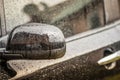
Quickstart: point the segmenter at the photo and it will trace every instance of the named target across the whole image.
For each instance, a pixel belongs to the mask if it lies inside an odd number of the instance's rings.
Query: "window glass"
[[[15,26],[31,22],[35,22],[42,23],[51,24],[56,26],[60,28],[63,32],[65,36],[65,37],[69,37],[78,33],[80,33],[88,30],[97,28],[104,25],[104,13],[102,0],[98,0],[94,1],[90,0],[50,0],[52,1],[44,0],[14,0],[8,1],[10,0],[4,0],[4,5],[2,5],[4,9],[4,13],[5,15],[4,17],[6,21],[5,20],[6,27],[6,31],[9,33]]]

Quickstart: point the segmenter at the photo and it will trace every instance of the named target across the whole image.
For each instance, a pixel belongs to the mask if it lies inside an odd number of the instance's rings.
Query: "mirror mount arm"
[[[23,56],[19,54],[14,54],[7,52],[9,51],[4,51],[2,52],[1,50],[0,54],[0,58],[3,60],[7,60],[16,59],[23,59]]]

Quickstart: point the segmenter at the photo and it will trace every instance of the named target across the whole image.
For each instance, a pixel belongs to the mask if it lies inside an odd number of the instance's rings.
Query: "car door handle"
[[[101,65],[105,65],[116,61],[120,59],[120,50],[116,52],[103,58],[98,61],[98,64]]]

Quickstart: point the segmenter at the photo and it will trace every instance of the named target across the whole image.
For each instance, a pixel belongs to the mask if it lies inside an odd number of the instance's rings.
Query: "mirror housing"
[[[0,52],[1,53],[1,57],[4,59],[52,59],[59,58],[63,56],[64,56],[64,55],[66,51],[66,45],[64,36],[61,30],[54,26],[46,24],[36,23],[26,23],[28,24],[21,25],[14,28],[11,32],[8,38],[7,47],[6,45],[6,50]]]

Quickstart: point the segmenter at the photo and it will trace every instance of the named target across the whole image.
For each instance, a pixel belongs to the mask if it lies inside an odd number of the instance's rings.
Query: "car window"
[[[65,37],[69,37],[79,33],[100,27],[104,25],[104,11],[102,1],[98,2],[94,2],[90,0],[84,1],[86,0],[51,0],[51,2],[46,0],[35,0],[37,1],[31,0],[16,0],[12,1],[4,0],[4,2],[1,2],[1,4],[3,12],[0,12],[5,15],[2,15],[5,20],[3,21],[5,25],[6,31],[8,33],[16,26],[27,23],[31,22],[35,22],[49,24],[54,25],[61,29],[63,32],[65,36]],[[2,25],[1,27],[3,27]]]

